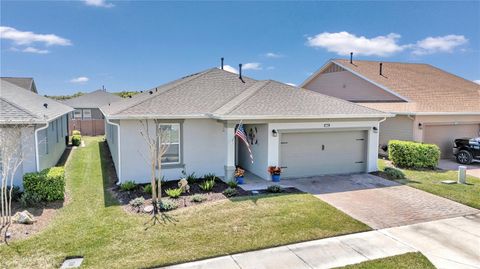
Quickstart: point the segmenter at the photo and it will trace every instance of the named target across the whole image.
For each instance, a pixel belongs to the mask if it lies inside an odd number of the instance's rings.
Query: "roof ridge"
[[[371,60],[366,60],[356,59],[358,60],[353,59],[353,64],[355,64],[355,61],[360,62],[369,62],[386,63],[391,63],[404,64],[421,65],[429,65],[431,64],[420,62],[421,63],[409,62],[393,61],[389,61]],[[339,60],[346,61],[350,62],[350,59],[344,58],[332,58],[331,61]]]
[[[240,105],[245,101],[247,100],[257,92],[271,82],[270,80],[260,80],[262,81],[257,81],[252,85],[223,105],[212,113],[211,114],[213,115],[226,114],[232,111]]]
[[[36,115],[30,111],[24,108],[13,102],[8,100],[5,98],[0,96],[0,99],[9,104],[24,112],[37,119],[41,119],[37,116],[39,115]]]
[[[112,114],[118,114],[125,111],[126,110],[136,106],[148,100],[152,97],[160,95],[165,93],[180,86],[185,84],[186,83],[194,80],[205,75],[205,74],[209,73],[215,69],[217,68],[211,68],[204,71],[199,72],[195,74],[188,75],[174,81],[167,83],[168,86],[168,84],[172,84],[176,81],[178,81],[184,79],[186,80],[181,82],[180,83],[163,90],[157,91],[159,92],[154,92],[150,98],[145,98],[141,100],[139,100],[133,104],[129,106],[115,112]],[[152,88],[146,91],[151,91],[153,88]],[[160,87],[158,86],[154,88],[156,88]],[[199,76],[194,76],[197,75]]]

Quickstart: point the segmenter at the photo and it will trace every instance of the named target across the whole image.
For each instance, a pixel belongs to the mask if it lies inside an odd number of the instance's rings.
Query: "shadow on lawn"
[[[118,206],[119,204],[118,202],[112,195],[109,191],[110,188],[114,187],[117,181],[117,177],[115,167],[106,141],[99,141],[99,151],[101,162],[102,175],[103,183],[104,199],[104,203],[105,207],[114,206]]]

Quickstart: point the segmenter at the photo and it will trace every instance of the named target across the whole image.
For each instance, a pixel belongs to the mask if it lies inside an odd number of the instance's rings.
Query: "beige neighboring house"
[[[396,117],[386,119],[380,126],[379,149],[380,154],[387,154],[381,149],[392,139],[409,140],[437,144],[442,152],[442,158],[451,158],[454,138],[479,136],[480,126],[480,85],[427,64],[366,61],[353,61],[341,59],[335,59],[328,62],[304,82],[301,87],[363,105],[367,107],[396,114]]]

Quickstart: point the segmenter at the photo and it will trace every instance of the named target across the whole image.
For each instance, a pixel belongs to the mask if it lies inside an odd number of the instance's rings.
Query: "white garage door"
[[[452,158],[452,151],[455,138],[472,137],[477,137],[479,134],[479,124],[461,124],[459,125],[429,125],[425,126],[424,133],[424,143],[434,144],[438,145],[441,151],[441,158]]]
[[[320,132],[298,133],[285,133],[281,134],[280,154],[280,161],[283,171],[281,176],[285,178],[294,177],[304,177],[318,175],[356,173],[366,171],[367,143],[367,131],[342,131],[340,132]]]

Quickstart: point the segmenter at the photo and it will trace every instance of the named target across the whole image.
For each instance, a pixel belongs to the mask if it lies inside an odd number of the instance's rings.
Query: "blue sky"
[[[1,76],[34,76],[38,88],[42,94],[57,95],[99,89],[103,84],[110,91],[141,90],[156,86],[185,75],[219,65],[220,57],[225,57],[225,63],[236,68],[239,63],[247,64],[245,74],[256,79],[273,79],[288,83],[299,84],[331,58],[341,58],[351,50],[355,51],[355,58],[388,61],[426,62],[470,80],[480,80],[480,2],[263,2],[176,2],[88,0],[84,1],[1,1]]]

